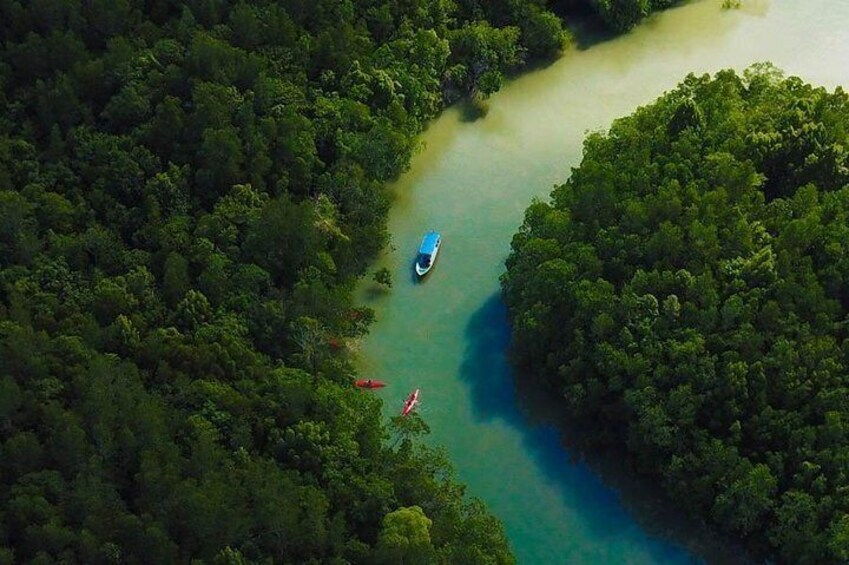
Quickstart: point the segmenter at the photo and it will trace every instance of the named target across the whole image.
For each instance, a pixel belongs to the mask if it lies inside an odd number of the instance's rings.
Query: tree
[[[191,282],[189,278],[188,263],[184,257],[176,252],[171,252],[165,261],[163,277],[163,294],[166,301],[172,306],[176,306],[190,288]]]
[[[651,0],[594,0],[597,10],[604,21],[615,30],[620,32],[626,31],[634,26],[651,11]]]
[[[434,549],[431,543],[430,532],[432,521],[427,517],[419,506],[402,507],[386,515],[382,521],[375,553],[376,560],[380,563],[390,563],[407,564],[428,563],[433,559]]]
[[[245,243],[245,251],[248,258],[269,272],[276,281],[283,286],[291,286],[297,279],[301,270],[316,262],[317,251],[322,241],[322,237],[315,227],[315,218],[312,206],[309,202],[295,203],[287,196],[272,201],[267,204],[255,222],[250,226]]]
[[[744,535],[748,535],[760,528],[765,514],[771,510],[774,504],[774,497],[777,490],[777,481],[767,466],[762,463],[751,468],[744,477],[738,479],[727,489],[716,498],[714,510],[718,520],[730,529],[735,530]]]
[[[569,40],[568,35],[563,29],[562,23],[558,17],[550,12],[542,10],[531,4],[524,13],[524,17],[520,20],[521,36],[521,42],[527,49],[530,55],[540,57],[547,57],[555,55],[562,50]]]
[[[392,283],[391,273],[388,268],[384,267],[376,271],[373,276],[373,280],[377,283],[391,289]]]
[[[503,78],[503,72],[519,64],[522,56],[522,50],[518,43],[520,31],[517,27],[494,28],[488,22],[476,22],[470,26],[454,31],[450,36],[451,54],[449,65],[453,65],[449,73],[453,81],[472,95],[479,94],[485,98],[497,90],[501,85]]]
[[[203,140],[199,152],[198,172],[196,178],[200,192],[198,196],[202,201],[208,203],[214,201],[240,180],[241,169],[244,159],[241,143],[237,131],[232,126],[220,129],[206,129],[203,134]]]

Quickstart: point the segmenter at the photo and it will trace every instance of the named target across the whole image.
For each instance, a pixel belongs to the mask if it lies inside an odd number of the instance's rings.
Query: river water
[[[408,391],[421,388],[420,412],[433,431],[426,441],[445,446],[469,494],[481,498],[502,522],[520,564],[738,562],[744,558],[738,548],[679,515],[648,481],[630,478],[610,455],[580,457],[566,443],[554,409],[541,392],[516,380],[504,356],[510,337],[497,283],[512,238],[532,197],[544,198],[579,164],[586,131],[606,129],[614,118],[626,115],[678,84],[688,72],[703,73],[728,68],[740,70],[756,62],[769,60],[790,74],[829,88],[849,84],[849,0],[742,0],[743,9],[723,10],[721,0],[702,0],[656,15],[628,35],[569,52],[550,66],[520,76],[491,98],[487,116],[471,121],[460,108],[448,109],[423,134],[424,149],[393,188],[397,196],[389,218],[392,246],[376,265],[390,268],[395,285],[383,294],[366,282],[360,290],[360,302],[374,308],[378,319],[360,352],[361,374],[391,383],[380,391],[387,414],[398,411]],[[421,285],[413,279],[412,263],[421,238],[427,229],[439,229],[444,244],[435,267]]]

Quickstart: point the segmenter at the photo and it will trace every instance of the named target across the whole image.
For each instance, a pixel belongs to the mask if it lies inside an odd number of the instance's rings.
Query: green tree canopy
[[[382,522],[376,549],[376,554],[379,562],[390,564],[408,564],[429,563],[433,560],[434,549],[431,543],[430,530],[432,523],[419,506],[413,506],[398,509],[386,515]]]
[[[515,361],[563,396],[570,413],[588,426],[594,439],[625,444],[639,470],[659,477],[670,494],[690,511],[743,538],[756,552],[773,555],[786,562],[844,562],[848,508],[846,465],[849,452],[844,424],[849,418],[847,358],[849,307],[849,255],[845,254],[849,214],[849,159],[844,149],[849,128],[849,96],[839,87],[833,93],[782,75],[770,65],[756,65],[741,75],[725,70],[713,77],[689,75],[679,87],[630,116],[615,121],[608,133],[593,133],[586,139],[583,160],[565,184],[555,189],[549,202],[533,202],[514,241],[501,286],[513,325]]]

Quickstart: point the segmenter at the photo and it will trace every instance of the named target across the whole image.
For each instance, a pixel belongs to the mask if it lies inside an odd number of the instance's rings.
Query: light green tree
[[[386,515],[383,520],[376,549],[376,562],[381,563],[399,565],[423,564],[433,562],[434,549],[431,542],[430,529],[432,522],[424,513],[421,507],[417,506],[410,507],[402,507],[397,510]]]

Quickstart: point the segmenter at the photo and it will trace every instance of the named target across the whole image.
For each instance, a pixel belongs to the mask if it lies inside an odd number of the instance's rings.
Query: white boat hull
[[[423,276],[427,274],[433,267],[440,249],[438,247],[431,256],[430,263],[425,267],[420,266],[420,258],[417,258],[415,265],[415,270],[418,276]]]

